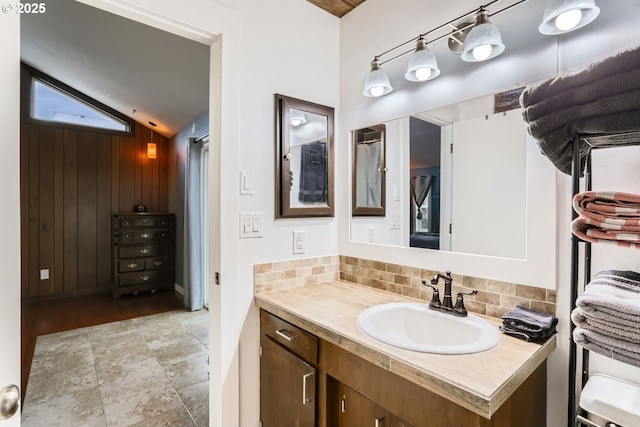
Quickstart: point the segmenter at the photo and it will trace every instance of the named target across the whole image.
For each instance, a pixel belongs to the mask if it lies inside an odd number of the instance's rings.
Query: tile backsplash
[[[309,284],[335,280],[342,280],[427,301],[431,300],[432,290],[422,285],[422,280],[430,280],[437,271],[352,257],[335,255],[322,257],[292,260],[254,265],[254,284],[256,293],[278,290],[284,290]],[[499,318],[506,312],[520,305],[550,314],[555,314],[556,306],[556,293],[552,290],[493,280],[453,274],[452,294],[454,298],[457,292],[478,291],[477,295],[464,297],[467,310],[492,317]]]
[[[254,281],[255,293],[259,293],[276,290],[284,290],[309,284],[335,280],[339,280],[339,255],[322,257],[292,260],[261,264],[254,265]]]
[[[499,318],[506,312],[518,306],[522,306],[555,315],[556,303],[556,292],[552,290],[488,279],[452,274],[453,280],[452,294],[455,299],[456,292],[469,292],[475,290],[479,291],[475,296],[465,296],[465,307],[470,311],[492,317]],[[411,297],[430,301],[433,291],[422,284],[422,280],[429,281],[438,271],[400,265],[346,256],[340,256],[340,279],[358,284],[388,291]]]

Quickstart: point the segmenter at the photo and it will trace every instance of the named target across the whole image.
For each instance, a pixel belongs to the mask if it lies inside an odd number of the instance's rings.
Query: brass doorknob
[[[13,416],[17,411],[19,407],[20,399],[20,392],[19,388],[15,385],[9,385],[0,389],[0,420],[4,420],[9,418]]]

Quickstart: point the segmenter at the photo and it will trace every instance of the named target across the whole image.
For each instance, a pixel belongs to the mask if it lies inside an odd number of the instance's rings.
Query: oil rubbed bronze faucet
[[[466,293],[462,292],[457,293],[456,302],[455,306],[453,305],[451,296],[452,290],[452,283],[453,279],[449,270],[444,275],[439,273],[433,276],[430,282],[432,284],[427,284],[426,280],[422,280],[423,285],[431,287],[433,290],[432,300],[429,304],[429,308],[435,310],[451,314],[462,317],[467,316],[467,311],[464,305],[464,295],[473,295],[477,294],[477,290]],[[443,279],[445,285],[443,301],[440,301],[438,283],[440,279]]]

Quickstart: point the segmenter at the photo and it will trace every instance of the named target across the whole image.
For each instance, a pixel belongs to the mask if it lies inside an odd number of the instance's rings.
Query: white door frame
[[[21,292],[20,273],[21,268],[20,245],[20,120],[19,112],[20,98],[20,15],[11,13],[3,7],[4,12],[0,14],[0,34],[4,43],[0,51],[0,99],[4,100],[0,104],[0,181],[4,185],[0,191],[3,207],[0,217],[0,235],[2,239],[0,246],[0,341],[0,388],[12,384],[20,386],[21,382],[20,359],[21,355],[20,338],[20,296]],[[1,427],[15,427],[20,425],[20,411],[12,417],[0,422]]]
[[[213,271],[222,272],[220,265],[235,266],[237,260],[232,255],[234,250],[222,252],[223,245],[230,245],[232,250],[238,243],[221,235],[222,223],[234,220],[233,208],[224,217],[220,208],[221,184],[225,177],[235,176],[236,172],[228,167],[221,167],[220,159],[224,156],[232,166],[239,155],[234,144],[221,144],[222,140],[237,140],[239,132],[238,118],[239,100],[238,79],[240,59],[240,22],[237,12],[217,2],[160,0],[75,0],[80,2],[211,46],[210,57],[209,111],[210,127],[215,131],[210,134],[210,170],[217,172],[210,175],[210,234],[220,238],[210,242],[210,265]],[[19,106],[20,102],[20,22],[18,14],[0,13],[0,33],[3,37],[3,48],[0,54],[0,133],[2,152],[0,163],[0,181],[6,184],[2,192],[3,206],[0,228],[3,243],[0,247],[0,267],[3,273],[0,285],[0,349],[0,388],[5,384],[20,384],[20,190],[19,186],[20,132]],[[210,426],[219,427],[239,424],[239,407],[237,359],[237,341],[221,328],[223,318],[233,316],[233,285],[224,292],[209,279],[212,303],[210,332],[211,338],[210,360],[213,368],[210,380]],[[20,417],[15,416],[8,421],[2,422],[2,427],[20,426]],[[223,272],[232,283],[237,277],[237,269],[230,267]],[[232,299],[232,304],[225,304],[223,299]]]

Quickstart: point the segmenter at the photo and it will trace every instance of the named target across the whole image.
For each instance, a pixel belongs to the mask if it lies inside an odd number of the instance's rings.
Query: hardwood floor
[[[182,295],[172,291],[166,290],[154,292],[141,292],[136,295],[126,295],[113,299],[111,293],[97,294],[56,299],[32,301],[23,301],[21,309],[21,356],[22,360],[21,373],[22,395],[24,399],[37,337],[42,335],[144,316],[161,313],[184,308]]]

